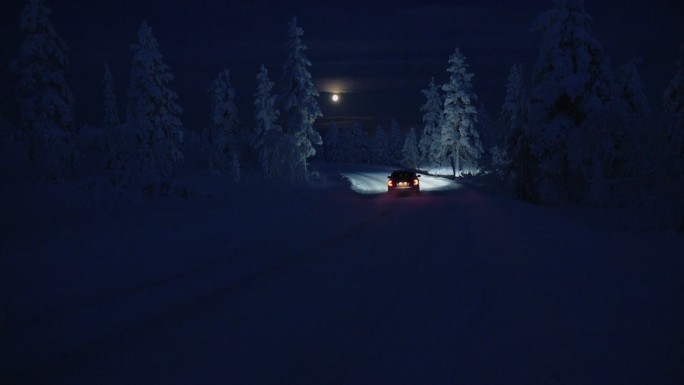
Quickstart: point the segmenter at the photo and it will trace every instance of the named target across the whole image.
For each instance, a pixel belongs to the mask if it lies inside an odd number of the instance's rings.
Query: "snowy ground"
[[[422,176],[423,195],[395,199],[384,194],[388,169],[351,166],[320,167],[320,178],[308,188],[285,188],[247,181],[237,188],[209,189],[214,195],[201,199],[78,199],[50,188],[38,190],[15,183],[1,187],[0,248],[0,384],[426,384],[684,384],[681,364],[684,360],[684,260],[684,240],[681,235],[600,230],[543,209],[489,194],[450,181]]]

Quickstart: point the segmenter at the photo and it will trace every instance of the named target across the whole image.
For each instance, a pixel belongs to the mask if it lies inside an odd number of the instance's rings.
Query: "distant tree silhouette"
[[[239,122],[235,101],[235,92],[230,81],[230,71],[226,69],[219,73],[217,77],[211,84],[208,89],[211,98],[210,111],[210,122],[205,128],[202,134],[203,141],[209,160],[210,168],[218,172],[228,172],[233,180],[237,182],[240,178],[238,126]]]
[[[327,162],[334,163],[339,162],[341,158],[340,149],[340,134],[336,124],[332,122],[326,134],[324,142],[325,154],[325,158]]]
[[[396,119],[392,119],[390,125],[389,136],[388,140],[389,150],[388,157],[390,162],[395,163],[400,163],[402,159],[402,151],[404,139],[404,134],[402,134],[399,124]]]
[[[522,65],[515,64],[511,67],[508,77],[505,100],[502,106],[499,119],[505,133],[504,152],[495,164],[497,164],[516,197],[522,200],[536,202],[538,198],[535,181],[533,178],[536,174],[537,161],[531,151],[527,123],[527,93],[524,83]]]
[[[443,101],[438,87],[435,83],[434,77],[432,77],[427,88],[421,91],[427,100],[420,110],[423,114],[423,128],[419,144],[420,155],[422,163],[428,166],[438,164],[440,161],[439,157],[441,150],[441,121],[443,113]]]
[[[373,163],[378,164],[384,165],[388,163],[389,159],[389,145],[387,137],[383,128],[380,124],[376,127],[375,134],[372,149],[372,159]]]
[[[104,104],[103,127],[107,129],[112,129],[120,126],[120,121],[118,113],[116,97],[114,87],[113,77],[108,63],[105,63],[103,82],[103,94]]]
[[[414,128],[410,128],[409,132],[406,136],[403,147],[402,151],[403,157],[403,164],[413,169],[417,169],[419,165],[420,161],[420,155],[418,149],[418,143],[415,130]]]

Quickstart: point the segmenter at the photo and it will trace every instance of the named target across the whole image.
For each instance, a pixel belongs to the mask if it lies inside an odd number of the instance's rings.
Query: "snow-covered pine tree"
[[[287,37],[288,35],[287,47],[288,55],[284,65],[283,77],[286,88],[286,92],[283,98],[286,122],[286,133],[291,136],[293,145],[291,160],[292,164],[290,168],[293,173],[290,177],[294,180],[309,180],[307,159],[315,155],[315,150],[314,146],[323,144],[319,134],[315,129],[313,125],[316,119],[322,115],[316,99],[320,95],[314,86],[308,67],[312,66],[305,54],[306,47],[302,41],[303,29],[297,25],[297,19],[293,18],[288,25]]]
[[[75,165],[73,104],[73,96],[65,80],[65,72],[69,64],[67,56],[67,45],[57,34],[53,25],[49,19],[50,9],[44,5],[44,0],[29,0],[21,12],[20,28],[24,38],[20,48],[19,57],[12,62],[11,68],[19,77],[17,95],[23,127],[27,130],[29,160],[39,174],[43,177],[60,181]]]
[[[210,168],[218,172],[228,172],[234,181],[239,181],[238,138],[238,126],[239,122],[235,101],[235,92],[230,81],[230,71],[226,69],[221,71],[208,88],[210,96],[210,123],[205,128],[202,134],[202,141],[207,152]]]
[[[116,98],[114,88],[113,77],[108,63],[105,63],[103,82],[104,113],[103,118],[103,128],[108,129],[112,129],[120,125],[120,121],[118,113]]]
[[[279,152],[281,144],[282,129],[277,123],[279,112],[276,107],[276,97],[272,94],[272,90],[274,83],[269,78],[267,70],[263,64],[257,76],[257,89],[254,96],[255,113],[254,111],[255,129],[253,137],[252,145],[258,157],[263,174],[268,177],[280,175],[282,171],[281,158]]]
[[[483,153],[482,143],[476,128],[478,119],[477,110],[474,104],[477,100],[471,82],[474,74],[467,72],[467,65],[465,56],[456,48],[449,60],[449,66],[447,70],[450,74],[449,81],[441,87],[445,94],[441,132],[442,158],[447,160],[451,165],[454,176],[462,168],[462,162],[474,167],[478,167],[478,162]]]
[[[402,159],[402,151],[404,140],[404,135],[401,131],[399,124],[396,119],[393,118],[390,124],[390,129],[388,143],[389,141],[389,161],[393,163],[400,163]]]
[[[388,164],[389,158],[389,147],[388,140],[382,125],[378,124],[376,128],[375,133],[372,149],[372,163],[380,165],[384,165]]]
[[[421,91],[427,100],[420,110],[423,114],[423,122],[424,124],[419,144],[421,163],[427,167],[431,165],[436,165],[440,163],[439,156],[441,149],[441,131],[440,124],[443,112],[442,109],[443,103],[438,86],[435,83],[433,76],[427,88]]]
[[[593,19],[584,11],[583,0],[554,0],[554,8],[538,17],[532,25],[532,31],[541,31],[543,35],[538,57],[533,70],[529,109],[530,135],[532,150],[539,160],[543,198],[549,200],[565,199],[584,200],[593,185],[598,187],[615,156],[615,124],[609,120],[615,115],[609,111],[614,87],[611,68],[598,41],[592,37],[590,27]]]
[[[411,127],[405,139],[402,151],[403,159],[403,164],[413,169],[417,169],[419,165],[420,161],[420,156],[418,148],[418,144],[415,129]]]
[[[616,72],[615,80],[617,89],[616,94],[625,104],[626,111],[630,122],[636,122],[641,123],[651,115],[651,109],[650,104],[644,90],[644,86],[640,76],[638,68],[643,62],[643,58],[634,58],[621,66]]]
[[[179,147],[183,140],[183,128],[180,118],[182,109],[176,102],[177,94],[167,87],[174,78],[168,65],[163,61],[163,57],[159,50],[157,41],[147,23],[143,21],[137,36],[139,42],[131,47],[134,53],[129,86],[126,129],[128,137],[124,148],[120,148],[116,160],[119,164],[117,168],[125,169],[127,173],[138,180],[133,182],[157,183],[160,179],[170,177],[174,173],[176,165],[183,161],[183,155]]]

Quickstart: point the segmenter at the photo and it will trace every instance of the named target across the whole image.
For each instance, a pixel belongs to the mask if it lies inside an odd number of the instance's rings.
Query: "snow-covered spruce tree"
[[[494,161],[494,166],[504,178],[505,183],[518,199],[535,202],[538,198],[533,178],[536,168],[536,160],[532,154],[527,131],[527,102],[528,98],[523,79],[523,70],[521,64],[514,64],[510,70],[507,83],[505,99],[500,112],[499,120],[502,125],[502,130],[505,134],[502,143],[503,150]]]
[[[634,124],[641,124],[650,117],[652,111],[647,97],[644,90],[644,86],[640,76],[638,68],[643,62],[643,58],[634,58],[621,66],[616,72],[615,80],[617,89],[616,94],[625,104],[628,120]]]
[[[281,144],[282,129],[277,123],[279,112],[276,107],[276,98],[272,93],[273,83],[268,76],[268,70],[262,65],[257,77],[257,89],[253,96],[255,108],[254,114],[255,126],[255,130],[252,143],[253,148],[258,157],[263,174],[268,177],[278,176],[282,172],[281,167],[282,160],[279,153]]]
[[[615,142],[615,157],[611,168],[607,173],[607,177],[632,179],[637,178],[644,178],[646,174],[651,174],[656,170],[652,169],[653,162],[649,158],[653,151],[653,132],[649,127],[652,123],[652,111],[637,67],[643,62],[642,58],[635,58],[619,67],[615,75],[614,87],[615,103],[619,107],[620,115],[619,120],[621,124],[613,135]],[[631,188],[623,188],[619,191],[635,191]],[[640,183],[642,189],[647,183]]]
[[[325,136],[324,142],[325,150],[325,158],[326,162],[331,163],[335,163],[339,162],[341,158],[340,153],[340,136],[339,131],[336,124],[332,122]]]
[[[415,130],[414,128],[410,128],[409,132],[406,136],[403,147],[402,151],[403,159],[403,164],[413,169],[417,169],[419,165],[420,161],[420,156],[418,148],[418,143]]]
[[[585,200],[591,190],[598,191],[615,158],[616,146],[614,117],[612,92],[614,88],[611,68],[599,42],[591,36],[590,26],[593,19],[584,11],[583,0],[554,0],[554,8],[538,17],[532,25],[532,31],[541,31],[543,35],[538,57],[533,69],[529,109],[531,147],[540,163],[539,182],[542,186],[541,190],[542,198],[548,200]]]
[[[227,172],[236,183],[240,179],[238,153],[238,127],[239,121],[235,104],[235,92],[230,81],[230,71],[225,69],[213,80],[208,89],[210,96],[210,121],[202,133],[202,140],[209,162],[210,169],[220,173]]]
[[[307,159],[315,155],[315,150],[314,146],[323,144],[321,137],[313,125],[316,119],[322,115],[316,99],[319,95],[313,83],[308,68],[312,65],[305,54],[306,47],[302,41],[303,29],[297,25],[297,19],[293,18],[288,25],[287,37],[288,35],[287,47],[288,55],[284,65],[283,76],[286,92],[283,98],[286,123],[286,133],[292,137],[293,148],[290,159],[291,179],[296,180],[308,180],[309,176],[308,172]]]
[[[442,109],[443,103],[438,86],[435,83],[433,76],[427,88],[421,91],[427,100],[420,110],[423,114],[423,122],[424,124],[419,144],[419,148],[421,159],[421,163],[427,167],[440,164],[439,155],[441,151],[441,131],[440,124],[443,113]]]
[[[118,127],[120,124],[115,93],[114,88],[113,77],[108,63],[105,63],[103,82],[103,97],[104,101],[103,128],[108,129],[112,129]]]
[[[184,138],[180,117],[182,109],[176,102],[177,94],[167,87],[173,79],[169,66],[163,61],[163,57],[159,50],[157,41],[147,23],[143,22],[137,36],[139,42],[131,47],[134,53],[128,95],[127,120],[125,125],[126,137],[120,145],[115,161],[115,170],[123,173],[117,177],[118,182],[124,182],[122,176],[134,178],[133,183],[154,184],[173,175],[176,165],[183,161],[183,155],[179,148]]]
[[[384,165],[388,163],[389,159],[389,147],[388,140],[382,125],[378,124],[376,128],[373,142],[372,151],[372,163],[380,165]]]
[[[401,131],[399,124],[396,119],[392,119],[390,124],[389,137],[388,141],[389,143],[389,161],[393,163],[400,163],[402,159],[402,151],[404,140],[404,135]]]
[[[67,45],[58,35],[49,19],[50,9],[44,5],[44,0],[29,0],[21,12],[20,28],[24,38],[20,48],[19,57],[12,62],[11,69],[20,77],[17,89],[17,97],[20,109],[22,124],[27,131],[28,145],[28,159],[41,177],[56,180],[62,180],[66,174],[74,168],[75,162],[73,104],[73,96],[65,80],[65,72],[69,64],[67,56]]]
[[[483,153],[483,149],[480,137],[476,130],[477,116],[477,110],[474,104],[477,100],[471,82],[474,74],[467,72],[467,65],[465,56],[457,48],[449,60],[449,66],[447,70],[450,74],[449,81],[441,87],[445,93],[441,134],[441,150],[442,156],[452,167],[453,175],[462,168],[462,162],[476,168]]]

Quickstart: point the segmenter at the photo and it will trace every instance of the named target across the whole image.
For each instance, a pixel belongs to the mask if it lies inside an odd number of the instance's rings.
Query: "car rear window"
[[[411,179],[416,177],[415,173],[412,173],[402,172],[400,173],[392,173],[392,177],[394,178],[405,179]]]

